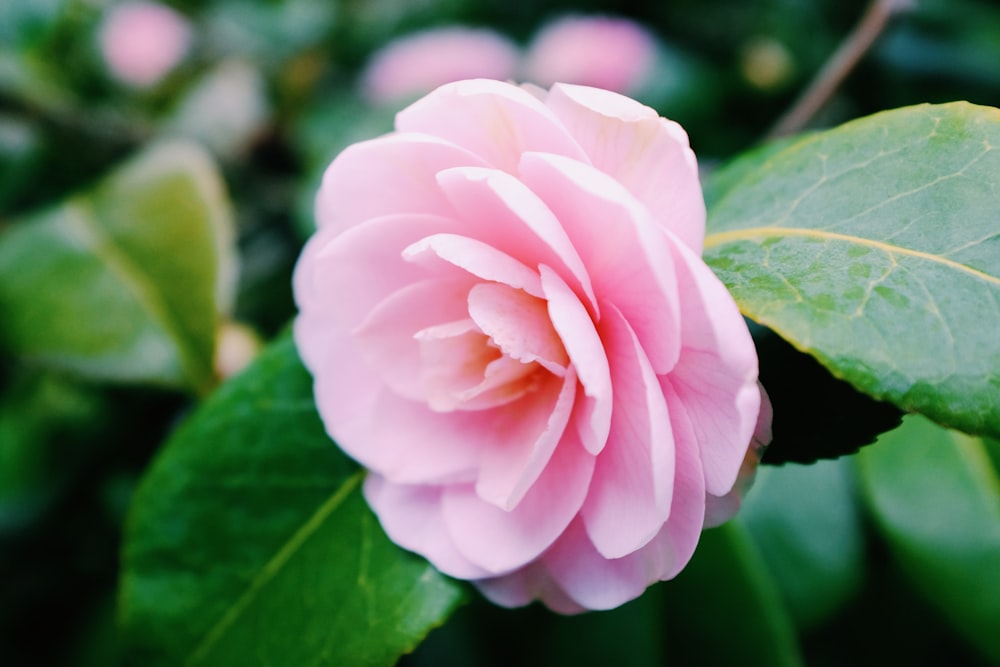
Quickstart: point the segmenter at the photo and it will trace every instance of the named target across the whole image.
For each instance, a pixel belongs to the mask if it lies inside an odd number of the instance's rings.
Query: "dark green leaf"
[[[816,357],[835,374],[869,394],[969,432],[1000,434],[1000,289],[1000,228],[996,214],[1000,183],[1000,110],[957,103],[938,106],[919,106],[882,113],[806,138],[771,156],[764,155],[756,170],[743,165],[745,175],[710,209],[705,258],[731,291],[745,314]]]
[[[797,626],[803,629],[814,628],[826,621],[860,590],[864,572],[864,546],[859,507],[855,497],[852,460],[844,458],[834,461],[823,461],[807,466],[766,467],[759,470],[756,480],[735,520],[744,526],[784,599]]]
[[[915,415],[906,419],[901,427],[881,437],[878,446],[862,451],[859,460],[862,486],[877,521],[893,553],[914,587],[923,592],[942,612],[942,618],[953,624],[967,641],[995,661],[1000,661],[1000,635],[996,631],[1000,614],[1000,479],[990,460],[982,440],[947,430]]]
[[[743,526],[732,522],[705,532],[692,560],[676,579],[665,584],[667,619],[667,656],[669,664],[688,665],[731,665],[735,664],[781,666],[802,665],[802,660],[792,624],[776,586]]]
[[[363,474],[327,437],[313,405],[311,378],[301,365],[292,342],[287,339],[270,347],[246,372],[221,387],[171,438],[138,490],[128,522],[121,587],[121,613],[129,655],[140,665],[389,665],[443,621],[462,598],[462,589],[423,561],[390,543],[359,493]]]
[[[835,377],[811,356],[799,351],[768,329],[751,323],[751,328],[760,363],[759,377],[769,396],[775,416],[772,426],[773,438],[763,457],[763,464],[776,464],[791,462],[808,463],[824,458],[833,458],[854,452],[862,446],[873,443],[877,435],[899,425],[903,413],[893,404],[879,401],[859,392],[848,383]]]
[[[16,355],[99,379],[129,382],[147,382],[205,390],[213,384],[213,359],[218,313],[229,308],[234,284],[231,218],[221,180],[209,158],[192,144],[172,143],[156,145],[117,171],[92,190],[12,225],[0,238],[0,334]]]

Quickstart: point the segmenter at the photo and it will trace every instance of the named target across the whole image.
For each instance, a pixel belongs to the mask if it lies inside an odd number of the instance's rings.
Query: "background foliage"
[[[1000,442],[951,432],[914,415],[855,456],[764,468],[739,518],[706,534],[693,562],[679,577],[616,611],[560,619],[536,607],[512,611],[492,607],[388,544],[357,499],[358,471],[321,438],[303,369],[281,330],[294,314],[289,275],[311,224],[311,197],[322,169],[343,144],[388,130],[394,109],[367,106],[357,94],[356,77],[372,51],[410,30],[453,23],[490,26],[524,45],[544,22],[565,12],[612,12],[641,21],[663,41],[659,70],[640,98],[684,124],[703,165],[712,168],[755,146],[857,19],[866,4],[855,0],[675,0],[667,2],[404,0],[191,0],[170,3],[193,23],[195,48],[182,65],[154,88],[134,90],[108,77],[95,42],[106,3],[73,0],[0,3],[0,583],[0,665],[253,664],[278,654],[298,664],[389,664],[408,649],[400,664],[777,664],[1000,665],[1000,480]],[[924,0],[894,23],[815,122],[829,127],[880,110],[923,102],[1000,103],[1000,7],[988,0]],[[900,411],[862,396],[764,329],[755,329],[765,381],[779,407],[772,461],[812,459],[852,450],[899,423]],[[721,231],[744,226],[738,212],[754,205],[726,195],[734,184],[775,173],[763,167],[780,145],[714,174],[706,192]],[[244,376],[222,383],[232,338],[248,345],[279,338]],[[321,567],[330,557],[324,531],[364,548],[350,572]],[[864,386],[863,372],[845,366],[840,374]],[[997,364],[983,366],[996,391]],[[201,605],[208,586],[217,608]],[[975,414],[953,424],[974,427]],[[206,575],[183,582],[192,568]],[[234,506],[247,514],[232,524]]]

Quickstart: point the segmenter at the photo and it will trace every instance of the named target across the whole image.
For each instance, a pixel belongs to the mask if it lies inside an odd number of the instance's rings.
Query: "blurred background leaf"
[[[160,143],[125,165],[90,191],[24,220],[15,221],[0,237],[0,272],[7,277],[0,283],[0,335],[12,352],[32,362],[79,373],[95,379],[153,383],[205,392],[214,384],[213,362],[218,316],[231,308],[236,260],[232,247],[232,224],[226,193],[211,161],[196,145]]]
[[[992,464],[988,452],[995,444],[942,428],[919,416],[907,417],[902,427],[882,437],[878,445],[861,452],[859,464],[864,491],[875,519],[893,555],[912,585],[933,603],[942,622],[951,624],[974,646],[995,663],[1000,663],[1000,636],[995,632],[1000,614],[1000,476]]]

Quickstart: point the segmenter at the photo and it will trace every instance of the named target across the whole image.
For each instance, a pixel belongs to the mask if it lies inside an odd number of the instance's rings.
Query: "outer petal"
[[[620,309],[639,339],[656,372],[662,374],[668,372],[676,363],[680,353],[680,334],[677,286],[669,245],[662,231],[649,216],[647,210],[620,184],[606,174],[588,165],[561,156],[532,153],[524,156],[521,163],[522,178],[553,212],[563,225],[584,263],[599,300],[611,302]]]
[[[619,558],[640,549],[657,534],[670,514],[673,489],[674,467],[674,445],[667,408],[659,383],[627,322],[615,307],[606,305],[600,331],[610,355],[614,398],[610,433],[607,444],[598,458],[590,490],[581,512],[588,535],[599,553],[606,558]]]
[[[584,149],[595,167],[607,173],[626,187],[645,204],[660,223],[675,234],[697,254],[701,255],[705,231],[705,207],[699,180],[696,160],[685,132],[677,123],[659,117],[656,111],[624,96],[600,89],[557,83],[549,93],[546,103]]]
[[[739,509],[746,494],[752,486],[758,466],[766,449],[772,438],[771,428],[772,406],[764,388],[760,385],[761,399],[761,406],[754,434],[742,464],[735,484],[732,490],[724,496],[716,496],[709,494],[706,499],[705,527],[708,528],[720,525],[734,516]]]
[[[377,474],[370,473],[367,477],[363,488],[366,501],[379,518],[381,525],[394,543],[406,549],[421,554],[445,574],[462,579],[476,579],[489,576],[489,572],[473,564],[456,549],[446,529],[441,510],[442,486],[392,484]]]
[[[543,601],[546,606],[560,614],[578,614],[589,610],[570,599],[552,578],[543,564],[535,561],[512,573],[498,577],[482,579],[473,582],[488,599],[501,606],[510,607],[524,606],[537,599]]]
[[[714,495],[724,495],[732,488],[756,426],[761,401],[757,381],[757,355],[751,336],[730,294],[708,267],[683,244],[674,242],[673,247],[681,295],[683,347],[680,360],[669,377],[669,383],[676,392],[688,413],[700,446],[707,491]]]
[[[574,417],[575,424],[585,448],[592,454],[598,454],[605,446],[610,428],[612,408],[612,391],[609,361],[600,338],[586,309],[559,274],[546,265],[540,265],[543,292],[549,300],[548,310],[554,327],[559,334],[571,362],[580,380],[584,396]]]
[[[581,519],[577,518],[543,557],[543,563],[557,586],[574,602],[585,609],[596,610],[612,609],[641,595],[650,584],[658,580],[659,565],[654,558],[641,558],[636,553],[617,559],[607,559],[599,554],[589,539]],[[651,550],[647,545],[645,553]]]
[[[481,166],[485,163],[480,157],[440,138],[414,133],[392,133],[375,139],[351,145],[339,154],[327,169],[315,203],[318,227],[332,226],[340,231],[369,219],[394,214],[433,214],[449,217],[452,210],[435,183],[435,175],[443,169],[459,166]]]
[[[334,227],[324,227],[309,243],[310,247],[318,243],[317,251],[303,254],[298,266],[303,267],[309,262],[311,277],[301,279],[310,281],[309,292],[315,296],[311,303],[299,303],[302,313],[321,308],[333,312],[340,327],[353,330],[368,316],[373,307],[393,293],[408,285],[431,277],[426,268],[407,261],[403,254],[404,249],[419,239],[441,232],[455,230],[457,222],[439,216],[398,214],[366,221],[339,234]],[[296,296],[301,300],[306,292],[306,285],[296,283]]]
[[[559,537],[578,511],[583,500],[593,471],[594,459],[581,446],[573,430],[568,430],[539,478],[516,507],[506,511],[480,499],[470,486],[450,486],[444,491],[443,502],[444,515],[451,536],[460,552],[475,564],[494,573],[501,574],[515,570],[535,559]]]
[[[296,264],[293,276],[293,290],[296,303],[300,311],[294,322],[294,336],[297,348],[305,366],[314,373],[321,369],[329,347],[328,336],[332,328],[336,326],[336,315],[331,305],[331,300],[316,278],[316,274],[323,267],[316,262],[316,257],[335,235],[332,231],[320,230],[306,244]]]
[[[397,114],[396,127],[399,131],[428,133],[460,146],[485,160],[490,166],[513,173],[521,153],[534,150],[558,153],[585,160],[586,156],[563,126],[543,103],[524,89],[497,81],[477,79],[452,83],[441,87]]]

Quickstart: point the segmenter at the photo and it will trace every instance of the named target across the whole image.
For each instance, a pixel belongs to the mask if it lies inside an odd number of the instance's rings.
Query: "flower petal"
[[[606,174],[588,165],[562,156],[532,153],[524,156],[521,163],[521,174],[524,181],[545,203],[561,222],[584,264],[600,302],[609,301],[619,308],[636,334],[655,371],[660,374],[669,372],[680,355],[680,334],[677,286],[669,245],[663,232],[649,216],[647,210],[619,183]]]
[[[568,356],[580,380],[584,396],[578,403],[578,412],[573,418],[586,451],[596,455],[603,449],[607,441],[612,413],[612,388],[609,361],[602,342],[584,305],[557,272],[544,264],[539,267],[543,290],[549,302],[548,309],[553,326],[558,333]]]
[[[721,525],[734,516],[741,506],[743,499],[753,483],[761,459],[772,437],[771,429],[772,407],[768,396],[762,385],[758,383],[761,394],[761,406],[754,435],[741,466],[736,482],[731,491],[723,496],[707,495],[706,504],[705,528]]]
[[[510,510],[520,503],[531,486],[535,484],[556,448],[563,439],[572,410],[577,379],[575,374],[571,369],[560,382],[553,378],[539,392],[557,392],[555,396],[537,396],[528,400],[552,406],[545,427],[534,437],[510,437],[502,446],[483,448],[479,476],[475,487],[476,493],[481,499],[505,510]]]
[[[533,150],[559,153],[586,160],[585,154],[545,105],[530,93],[518,87],[492,80],[476,79],[444,85],[397,114],[396,127],[399,131],[428,133],[453,143],[480,157],[493,167],[514,173],[521,152]]]
[[[696,160],[685,132],[677,123],[662,118],[652,109],[619,94],[595,88],[557,83],[549,93],[546,103],[587,153],[593,165],[621,183],[646,205],[657,221],[675,234],[697,254],[701,255],[705,231],[705,207],[700,185]]]
[[[427,388],[424,382],[421,342],[417,337],[417,333],[433,326],[468,319],[467,299],[472,282],[471,278],[461,279],[428,279],[406,285],[378,303],[354,332],[358,342],[358,347],[372,369],[377,372],[385,383],[401,396],[414,400],[426,400]]]
[[[704,518],[705,498],[703,473],[696,449],[690,446],[694,441],[694,433],[675,395],[669,393],[665,395],[670,410],[676,443],[675,481],[669,519],[653,539],[637,551],[617,559],[607,559],[600,555],[590,540],[581,518],[576,519],[542,559],[559,588],[575,602],[586,609],[611,609],[638,597],[651,582],[673,578],[689,562],[699,539]]]
[[[456,548],[446,530],[441,510],[441,498],[444,487],[436,486],[393,484],[373,472],[368,474],[363,487],[365,499],[378,517],[382,526],[392,541],[403,548],[423,555],[440,571],[450,576],[466,579],[477,579],[491,574],[467,560]]]
[[[303,311],[321,307],[331,310],[342,327],[349,330],[357,327],[369,314],[373,307],[395,292],[410,284],[433,276],[425,268],[408,261],[402,256],[403,250],[418,240],[445,230],[454,230],[457,224],[450,219],[431,215],[412,215],[400,214],[368,220],[335,236],[336,230],[331,227],[323,228],[309,243],[309,247],[321,239],[327,239],[312,253],[304,254],[300,266],[310,257],[312,291],[315,295],[313,304],[307,308],[299,307]]]
[[[498,577],[482,579],[473,582],[484,595],[496,604],[507,607],[524,606],[537,599],[554,611],[561,614],[578,614],[588,610],[567,596],[549,574],[541,562],[535,561],[514,572]]]
[[[507,355],[523,363],[537,362],[558,375],[563,375],[569,361],[562,343],[549,318],[546,302],[523,291],[496,283],[483,283],[473,287],[468,296],[469,314],[483,332]]]
[[[471,485],[451,485],[445,489],[443,497],[444,516],[452,539],[461,553],[473,563],[495,574],[510,572],[537,558],[562,532],[577,513],[584,498],[593,469],[594,459],[581,446],[572,429],[566,431],[548,464],[517,506],[508,511],[481,499]]]
[[[560,222],[536,195],[521,182],[507,173],[493,169],[459,168],[444,171],[438,175],[438,182],[464,224],[464,235],[475,238],[533,268],[543,263],[563,270],[565,275],[571,275],[575,286],[585,295],[592,309],[596,308],[593,291],[587,271]]]
[[[728,291],[702,260],[683,244],[676,242],[672,245],[681,295],[683,347],[680,360],[670,376],[670,383],[688,412],[699,443],[708,493],[723,496],[732,488],[757,424],[761,399],[757,381],[757,355],[749,331]]]
[[[396,214],[433,214],[447,217],[451,215],[451,208],[434,181],[436,173],[449,167],[485,165],[481,158],[440,138],[414,133],[392,133],[378,138],[351,145],[339,154],[326,170],[316,201],[316,215],[319,228],[331,226],[341,231],[369,219]]]
[[[488,281],[493,281],[523,290],[532,296],[541,297],[542,293],[537,272],[516,259],[492,246],[475,239],[455,234],[442,234],[429,235],[412,244],[403,251],[404,259],[427,269],[440,269],[442,264],[449,265]]]
[[[655,558],[641,558],[637,552],[618,559],[606,559],[595,549],[588,536],[582,518],[574,520],[555,544],[547,551],[542,560],[556,584],[576,604],[591,610],[603,610],[615,608],[641,595],[650,583],[657,580],[658,564]],[[647,544],[642,553],[649,553],[650,548]]]
[[[615,306],[604,305],[605,316],[599,329],[611,359],[611,378],[614,398],[609,439],[597,460],[591,487],[581,512],[588,535],[599,553],[606,558],[620,558],[642,547],[657,534],[670,514],[673,489],[674,461],[674,445],[667,408],[658,380],[643,352],[634,333]]]

